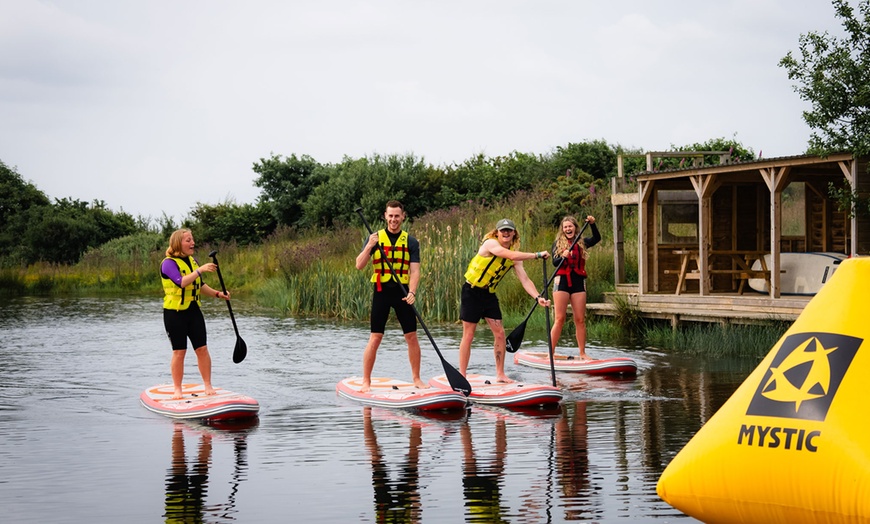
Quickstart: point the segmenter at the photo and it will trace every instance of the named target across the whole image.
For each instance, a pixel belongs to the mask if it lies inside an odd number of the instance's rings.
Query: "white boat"
[[[819,252],[799,253],[787,252],[780,255],[780,274],[780,293],[786,295],[815,295],[831,277],[839,266],[840,263],[848,257],[842,253],[826,252]],[[768,283],[762,278],[749,278],[748,283],[753,290],[762,293],[769,293]],[[771,254],[765,254],[764,259],[767,269],[771,270]],[[756,260],[751,268],[758,271],[762,270],[761,260]]]

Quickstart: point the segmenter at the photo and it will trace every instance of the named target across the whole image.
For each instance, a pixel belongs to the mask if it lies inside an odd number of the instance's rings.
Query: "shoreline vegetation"
[[[240,246],[234,243],[196,246],[197,258],[202,264],[211,250],[218,249],[224,275],[235,301],[249,301],[276,314],[295,317],[317,317],[344,320],[365,320],[369,317],[371,288],[369,271],[356,271],[353,261],[367,237],[362,227],[341,226],[330,229],[314,229],[303,232],[283,227],[258,244]],[[420,240],[422,276],[416,306],[427,323],[458,323],[459,295],[466,266],[486,234],[500,218],[509,217],[518,224],[522,251],[549,250],[556,232],[556,227],[538,227],[534,212],[546,196],[532,192],[520,192],[502,203],[487,205],[471,203],[428,213],[403,225]],[[113,240],[86,253],[76,265],[37,263],[24,267],[0,268],[0,296],[74,295],[81,296],[128,294],[162,297],[158,269],[167,243],[162,233],[143,232]],[[630,310],[615,318],[587,316],[588,340],[596,343],[658,348],[697,355],[762,358],[789,327],[787,323],[772,321],[766,324],[747,326],[694,325],[674,330],[665,324],[638,320]],[[580,219],[590,214],[596,216],[604,240],[592,249],[587,263],[589,304],[604,301],[604,293],[613,291],[613,249],[609,194],[584,198],[584,208],[574,213]],[[514,276],[509,276],[500,284],[499,295],[507,331],[524,319],[532,300]],[[637,279],[636,243],[629,223],[625,251],[629,256],[627,271],[629,279]],[[528,335],[539,340],[545,339],[545,314],[533,314],[528,324]],[[567,322],[556,351],[564,352],[576,351],[572,322]],[[530,278],[541,286],[544,279],[540,261],[530,261],[525,264]],[[373,228],[383,227],[382,222],[374,222]],[[547,267],[548,276],[554,271],[552,265]]]

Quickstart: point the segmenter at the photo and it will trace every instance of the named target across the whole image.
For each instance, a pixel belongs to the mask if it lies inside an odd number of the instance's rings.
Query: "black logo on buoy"
[[[863,339],[833,333],[801,333],[788,336],[783,342],[760,382],[747,410],[747,415],[754,415],[818,421],[824,420],[840,385]]]

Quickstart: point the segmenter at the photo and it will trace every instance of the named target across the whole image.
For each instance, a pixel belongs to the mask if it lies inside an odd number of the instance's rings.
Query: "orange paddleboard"
[[[465,409],[467,405],[467,400],[464,394],[455,391],[437,388],[419,389],[414,384],[391,378],[375,377],[371,378],[371,389],[367,392],[362,392],[362,377],[350,377],[339,382],[336,387],[336,391],[340,396],[369,405],[390,408],[401,408],[423,410],[442,410]]]
[[[579,372],[590,374],[618,374],[635,375],[637,371],[637,365],[635,361],[626,357],[619,357],[595,360],[584,360],[571,356],[555,354],[553,367],[557,371]],[[550,370],[550,358],[547,352],[534,352],[518,351],[513,358],[515,363],[546,370]]]
[[[206,396],[203,384],[183,384],[183,399],[172,399],[174,387],[170,384],[163,384],[154,386],[143,391],[140,397],[140,401],[145,408],[151,411],[174,419],[197,420],[209,421],[239,419],[258,416],[259,406],[257,401],[250,397],[220,388],[215,388],[216,394]]]
[[[524,382],[498,383],[495,376],[469,374],[465,376],[473,388],[468,398],[475,403],[487,405],[494,405],[508,407],[518,407],[557,404],[562,400],[563,395],[560,389],[552,386],[523,383]],[[445,374],[430,379],[429,384],[434,387],[444,389],[451,389]]]

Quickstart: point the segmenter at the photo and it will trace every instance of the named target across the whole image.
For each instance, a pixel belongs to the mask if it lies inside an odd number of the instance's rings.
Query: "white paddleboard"
[[[829,280],[840,264],[847,256],[841,253],[825,252],[797,253],[787,252],[780,254],[780,270],[784,271],[780,276],[780,293],[787,295],[814,295],[818,293],[823,285]],[[754,290],[761,293],[770,293],[767,282],[762,278],[747,279],[749,286]],[[767,268],[771,270],[771,255],[767,253],[764,257]],[[752,270],[762,270],[761,262],[757,259],[752,266]]]

